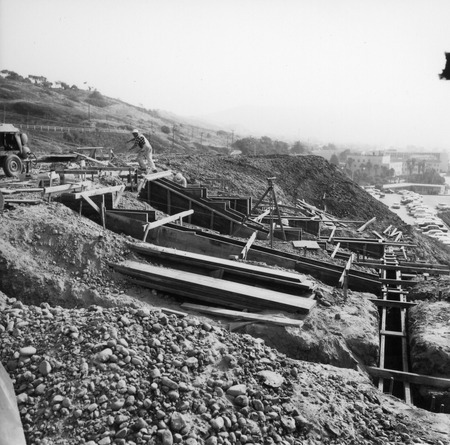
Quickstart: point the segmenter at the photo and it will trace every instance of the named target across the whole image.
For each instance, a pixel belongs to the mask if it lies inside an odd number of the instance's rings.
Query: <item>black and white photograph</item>
[[[0,0],[0,445],[450,445],[450,1],[441,0]]]

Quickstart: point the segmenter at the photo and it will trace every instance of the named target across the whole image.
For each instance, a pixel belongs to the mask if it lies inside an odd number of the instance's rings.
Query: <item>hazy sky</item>
[[[450,148],[450,82],[437,78],[445,64],[445,52],[450,50],[450,0],[87,0],[0,0],[0,69],[8,69],[23,75],[42,75],[53,81],[59,80],[82,87],[84,82],[108,96],[153,109],[162,109],[186,116],[229,116],[228,121],[236,125],[240,123],[252,130],[304,140],[310,139],[340,143],[361,143],[405,146],[411,144],[428,148]]]

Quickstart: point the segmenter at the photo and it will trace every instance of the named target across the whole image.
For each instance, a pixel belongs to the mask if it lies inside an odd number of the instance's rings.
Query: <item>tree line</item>
[[[244,155],[250,156],[255,155],[282,154],[305,154],[309,152],[308,147],[299,141],[295,142],[291,145],[283,141],[273,140],[270,137],[264,136],[259,138],[251,137],[247,137],[237,140],[231,145],[234,150],[239,150]]]

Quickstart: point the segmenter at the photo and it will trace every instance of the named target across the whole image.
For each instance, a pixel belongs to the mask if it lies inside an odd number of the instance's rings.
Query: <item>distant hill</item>
[[[53,149],[57,151],[76,145],[95,146],[107,146],[117,151],[123,149],[127,140],[131,138],[129,134],[134,127],[140,129],[150,140],[156,152],[189,153],[201,152],[227,154],[234,136],[231,131],[222,130],[219,126],[204,126],[198,122],[193,122],[168,113],[136,106],[105,96],[96,90],[92,91],[85,90],[62,83],[56,87],[42,78],[33,77],[35,82],[14,73],[5,78],[0,76],[0,97],[3,107],[2,121],[24,127],[32,137],[34,149],[43,150],[49,146],[45,133],[40,128],[57,127],[64,127],[68,130],[53,133],[51,139],[58,142]]]

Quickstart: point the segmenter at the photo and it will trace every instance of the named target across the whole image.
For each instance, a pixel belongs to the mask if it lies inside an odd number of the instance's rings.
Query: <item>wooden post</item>
[[[344,293],[344,297],[347,298],[348,294],[348,289],[349,271],[351,267],[351,265],[353,261],[353,254],[350,254],[349,260],[348,261],[343,271],[339,280],[339,284],[343,286]]]
[[[103,229],[107,228],[106,227],[105,216],[105,195],[102,195],[102,201],[100,211],[101,209],[100,215]]]

